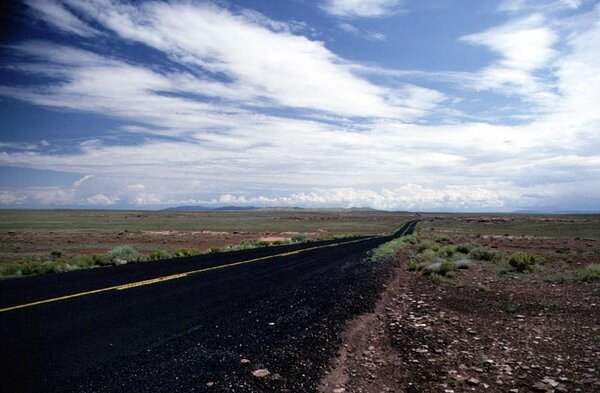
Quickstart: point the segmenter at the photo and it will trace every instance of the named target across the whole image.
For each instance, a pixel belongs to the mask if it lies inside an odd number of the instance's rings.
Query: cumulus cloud
[[[97,194],[90,197],[86,198],[86,202],[91,205],[113,205],[120,199],[117,197],[109,197],[102,194]]]

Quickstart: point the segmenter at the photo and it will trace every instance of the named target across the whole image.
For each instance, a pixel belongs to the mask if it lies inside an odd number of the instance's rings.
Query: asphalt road
[[[0,282],[0,390],[7,392],[161,392],[188,391],[235,392],[281,391],[287,389],[292,392],[313,391],[339,343],[339,334],[345,321],[373,306],[388,267],[371,262],[367,257],[370,250],[402,234],[412,233],[417,222],[412,220],[391,236],[352,239],[250,250],[165,261],[26,278]],[[271,374],[263,379],[252,376],[252,370],[267,368]]]

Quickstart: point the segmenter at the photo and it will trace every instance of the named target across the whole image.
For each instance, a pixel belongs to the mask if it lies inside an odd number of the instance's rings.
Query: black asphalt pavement
[[[339,335],[346,320],[373,307],[388,267],[371,262],[367,257],[370,250],[402,234],[412,233],[417,222],[412,220],[391,236],[352,239],[258,249],[67,273],[0,281],[0,392],[214,392],[313,391],[339,344]],[[57,298],[62,299],[1,312],[9,307]],[[252,370],[267,368],[271,374],[263,378],[253,377]],[[173,278],[142,286],[138,283],[162,277]],[[113,287],[111,289],[70,298],[63,297]],[[138,282],[130,288],[120,286]],[[198,273],[184,276],[190,270]]]

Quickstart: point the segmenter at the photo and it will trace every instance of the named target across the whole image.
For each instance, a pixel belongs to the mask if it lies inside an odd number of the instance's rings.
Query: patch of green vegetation
[[[442,262],[431,263],[433,264],[428,265],[422,270],[425,275],[436,274],[442,276],[447,276],[451,272],[458,270],[458,266],[454,261],[446,260]]]
[[[575,276],[576,280],[585,282],[589,282],[600,281],[600,264],[590,264],[580,269],[575,272]]]
[[[124,246],[119,246],[115,248],[108,253],[108,261],[112,264],[126,264],[126,263],[138,261],[139,257],[139,254],[137,250],[131,246],[126,245]]]
[[[473,250],[481,247],[479,244],[470,242],[466,242],[460,244],[456,246],[456,251],[459,253],[464,254],[468,254]]]
[[[160,250],[153,252],[147,256],[147,260],[150,261],[154,261],[171,258],[171,255],[166,252],[163,250]]]
[[[306,234],[300,233],[296,233],[298,234],[294,234],[291,239],[293,243],[294,242],[305,242],[309,240],[309,239]]]
[[[511,254],[508,261],[511,267],[516,271],[521,273],[534,270],[536,264],[542,264],[545,260],[543,257],[536,255],[519,252]]]
[[[562,238],[597,238],[600,231],[600,215],[564,215],[558,216],[516,214],[479,214],[436,214],[440,219],[423,223],[441,234],[458,234],[479,237],[483,234],[503,236],[528,236]],[[461,219],[471,219],[466,221]]]
[[[378,247],[372,251],[371,256],[371,260],[375,262],[390,262],[394,260],[399,251],[408,246],[412,244],[414,238],[409,236],[405,236],[407,237],[402,237],[383,244]]]
[[[307,241],[305,237],[300,237],[296,240],[271,242],[254,239],[245,240],[237,245],[228,246],[224,248],[212,247],[205,251],[186,248],[178,248],[172,254],[162,250],[155,251],[147,255],[140,254],[137,249],[129,245],[118,246],[105,254],[97,254],[92,256],[80,255],[69,257],[64,256],[63,252],[53,251],[48,256],[32,257],[29,262],[18,264],[0,264],[0,278],[8,278],[48,273],[59,273],[82,269],[139,262],[145,262],[207,254],[251,249],[275,245],[292,244]]]
[[[398,221],[405,221],[409,216],[405,213],[378,211],[351,211],[303,210],[264,210],[246,211],[207,211],[185,212],[137,211],[64,210],[0,210],[0,232],[12,231],[21,232],[25,231],[86,232],[108,232],[156,230],[167,231],[219,231],[231,232],[235,231],[254,232],[290,232],[305,233],[320,230],[333,235],[337,234],[358,233],[369,235],[390,232],[398,228]]]
[[[554,283],[555,284],[562,284],[566,282],[567,282],[567,280],[563,274],[557,273],[555,273],[545,277],[544,280],[546,282]]]
[[[456,252],[456,247],[452,245],[447,245],[440,248],[439,248],[437,252],[440,257],[445,258],[450,258],[454,256]]]
[[[482,246],[480,246],[470,250],[468,255],[472,258],[477,260],[494,262],[501,259],[501,254],[495,251],[486,248]]]

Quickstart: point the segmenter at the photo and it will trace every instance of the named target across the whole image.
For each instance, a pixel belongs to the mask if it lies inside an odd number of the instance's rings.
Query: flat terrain
[[[369,257],[371,250],[393,237],[385,236],[263,248],[139,264],[131,264],[102,269],[83,270],[60,274],[50,274],[3,281],[0,286],[0,336],[4,338],[0,350],[0,389],[9,392],[149,392],[181,391],[252,392],[282,391],[303,392],[314,391],[339,343],[339,333],[344,321],[370,309],[374,304],[389,264],[373,262]],[[410,233],[414,225],[408,225],[399,233]],[[30,303],[48,299],[56,300],[37,304]],[[28,305],[21,308],[6,309],[19,305]]]
[[[303,233],[309,238],[325,238],[338,235],[355,233],[369,235],[391,233],[397,226],[399,221],[415,215],[387,212],[342,210],[338,211],[276,210],[185,212],[60,210],[0,210],[0,263],[16,263],[47,258],[52,251],[58,251],[67,256],[105,253],[119,245],[131,245],[144,254],[160,251],[172,252],[181,248],[203,251],[213,247],[222,247],[236,244],[248,239],[288,240],[296,233]]]
[[[563,217],[507,216],[440,216],[435,221],[421,223],[417,235],[418,243],[401,250],[397,256],[397,265],[373,313],[362,314],[348,325],[334,367],[320,385],[320,391],[373,392],[395,391],[400,392],[600,392],[600,270],[594,276],[581,274],[591,265],[600,266],[600,222],[598,216]],[[534,256],[536,261],[529,270],[519,271],[509,263],[514,254]],[[428,273],[427,267],[438,268],[440,259],[463,264],[465,268],[445,273]],[[450,258],[448,250],[457,249],[460,244],[479,245],[484,252],[464,254],[457,251]]]

